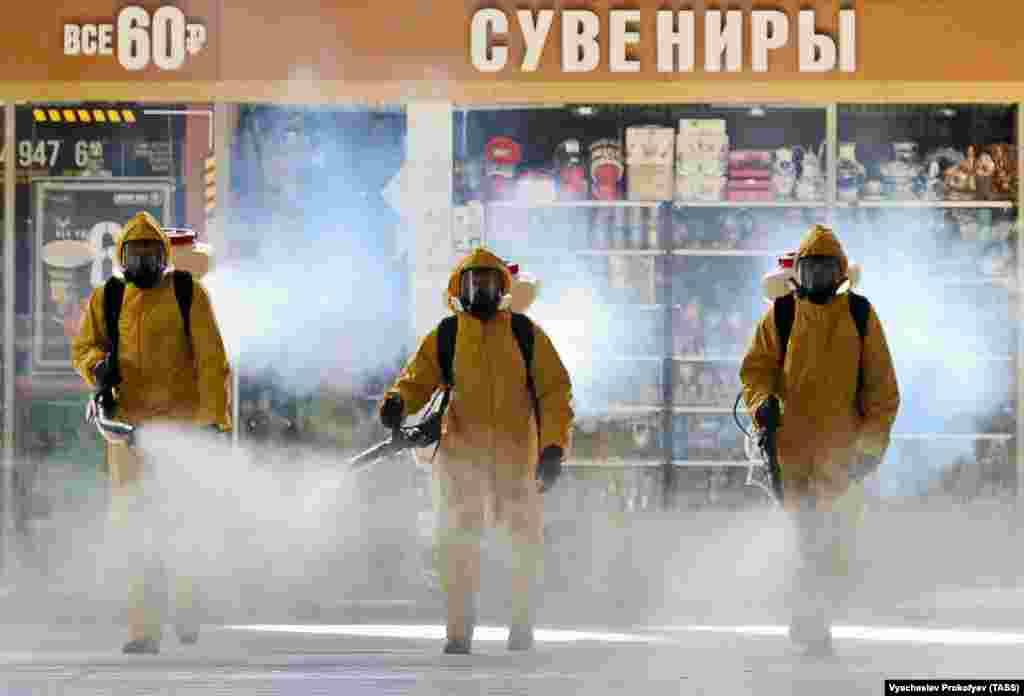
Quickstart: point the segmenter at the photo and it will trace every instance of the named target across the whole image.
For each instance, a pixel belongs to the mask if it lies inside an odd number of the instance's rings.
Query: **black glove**
[[[117,403],[115,399],[111,388],[104,388],[96,394],[96,399],[97,404],[103,411],[104,417],[108,418],[112,418],[116,415]]]
[[[387,395],[380,409],[380,418],[383,425],[387,428],[392,430],[401,426],[403,420],[404,404],[402,398],[398,394],[392,393]]]
[[[112,362],[109,354],[93,368],[93,374],[97,384],[101,390],[106,390],[118,385],[120,382],[120,376],[116,366]]]
[[[562,468],[562,461],[564,454],[563,449],[556,445],[552,445],[545,448],[540,456],[536,472],[536,478],[541,483],[540,492],[543,493],[550,489],[555,483],[561,474]]]
[[[849,469],[849,477],[853,483],[858,483],[877,471],[881,463],[881,458],[877,456],[864,453],[860,453],[855,458]]]
[[[778,427],[781,416],[779,401],[776,396],[770,395],[757,409],[755,415],[756,421],[759,427],[765,430],[774,430]]]

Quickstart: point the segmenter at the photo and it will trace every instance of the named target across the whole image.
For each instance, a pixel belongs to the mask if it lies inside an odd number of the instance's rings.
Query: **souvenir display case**
[[[873,301],[885,325],[903,396],[882,485],[903,494],[922,488],[1012,493],[1018,490],[1016,454],[1020,328],[1018,311],[1018,106],[1011,104],[940,103],[904,105],[842,104],[838,106],[835,220],[853,257],[865,265],[862,292]],[[976,483],[956,484],[959,478]]]
[[[970,450],[1004,481],[1015,480],[1015,431],[1016,387],[1017,187],[1016,107],[1009,105],[573,105],[457,110],[455,115],[454,204],[457,219],[472,221],[457,237],[487,246],[527,268],[542,281],[541,295],[531,313],[568,353],[582,426],[575,431],[571,465],[582,469],[619,467],[658,472],[667,505],[721,505],[743,481],[750,461],[733,417],[740,364],[758,320],[767,308],[760,280],[815,222],[833,225],[853,262],[865,266],[856,288],[872,300],[884,324],[897,366],[903,401],[885,471],[902,488],[917,486]],[[934,386],[941,371],[947,375],[945,392]]]

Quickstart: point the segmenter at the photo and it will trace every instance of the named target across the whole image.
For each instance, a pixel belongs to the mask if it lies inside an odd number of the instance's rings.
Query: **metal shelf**
[[[834,207],[843,208],[967,208],[1011,209],[1017,206],[1013,201],[934,201],[912,200],[882,200],[878,201],[836,202]]]
[[[1001,276],[956,277],[942,280],[942,284],[948,286],[1003,286],[1009,288],[1017,286],[1016,279],[1012,276]]]
[[[905,433],[891,435],[891,439],[898,440],[990,440],[1005,441],[1014,439],[1015,435],[1008,433]]]
[[[684,406],[674,405],[672,409],[674,413],[691,414],[726,414],[731,415],[734,409],[730,406]]]
[[[743,356],[711,356],[704,354],[677,354],[672,357],[673,361],[682,362],[722,362],[739,363],[743,361]]]
[[[665,410],[663,405],[638,405],[614,404],[607,407],[603,412],[614,415],[646,415],[654,413],[659,413]]]
[[[612,468],[661,468],[663,464],[662,460],[654,459],[647,460],[640,459],[608,458],[610,459],[569,459],[564,462],[564,466],[569,467],[589,467]]]
[[[655,209],[667,201],[641,201],[619,200],[614,201],[594,200],[564,201],[513,201],[490,201],[485,204],[489,207],[498,208],[523,209],[556,208],[644,208]]]
[[[677,249],[670,252],[674,255],[683,256],[714,256],[737,257],[762,257],[773,258],[780,255],[781,252],[736,249],[728,250],[698,249]]]
[[[618,362],[661,362],[665,359],[661,356],[643,355],[614,355],[609,357],[609,359]]]
[[[721,461],[711,460],[672,460],[673,466],[682,467],[748,467],[752,465],[763,466],[763,460],[731,461],[725,460]]]
[[[603,305],[607,308],[614,311],[632,311],[636,310],[647,311],[647,310],[652,311],[661,310],[666,308],[666,304],[635,304],[622,303],[618,304]]]
[[[957,355],[965,361],[992,362],[1012,362],[1016,359],[1013,355],[982,354],[967,351]],[[931,356],[926,358],[894,359],[894,364],[898,365],[915,364],[935,362],[942,362],[949,356]]]
[[[615,256],[619,255],[626,256],[658,256],[667,255],[667,251],[659,249],[590,249],[588,250],[580,250],[574,253],[583,256]]]
[[[701,207],[720,208],[822,208],[831,206],[827,201],[761,201],[757,202],[723,201],[673,201],[673,206],[680,208],[697,208]]]

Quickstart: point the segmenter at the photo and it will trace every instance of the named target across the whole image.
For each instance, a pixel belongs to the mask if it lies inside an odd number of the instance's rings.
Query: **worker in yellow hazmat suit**
[[[793,641],[815,652],[831,653],[830,615],[843,594],[844,569],[840,566],[863,501],[863,479],[876,471],[887,448],[900,401],[894,367],[881,323],[874,309],[863,297],[837,292],[848,279],[848,260],[838,239],[830,229],[816,224],[800,243],[796,264],[797,288],[792,295],[776,300],[759,324],[740,371],[745,401],[759,428],[777,429],[777,454],[781,470],[785,508],[795,517],[801,559],[793,592],[793,614],[789,632]],[[787,346],[782,346],[779,336],[780,302],[794,303]],[[863,336],[856,317],[857,305],[862,306]]]
[[[117,405],[116,419],[135,425],[156,422],[188,424],[222,432],[231,429],[229,405],[229,366],[224,346],[207,291],[193,277],[187,327],[169,266],[172,256],[169,238],[153,215],[142,211],[125,224],[117,245],[117,261],[123,270],[125,282],[119,317],[116,362],[111,357],[113,346],[107,330],[104,295],[110,284],[95,289],[72,349],[72,364],[91,387],[113,387]],[[164,566],[144,549],[135,548],[137,562],[144,566],[135,569],[129,601],[129,641],[124,647],[125,653],[157,653],[161,636]],[[139,526],[139,505],[151,473],[140,451],[123,444],[108,444],[107,456],[112,488],[112,513],[122,529],[131,531]],[[178,580],[176,628],[181,642],[194,643],[199,634],[192,584],[186,577]]]
[[[440,447],[433,469],[444,506],[441,540],[441,563],[447,602],[447,654],[470,653],[480,575],[480,538],[488,523],[506,528],[515,545],[515,565],[512,575],[513,596],[508,647],[513,650],[530,649],[533,644],[533,606],[543,550],[543,523],[540,493],[556,481],[567,449],[573,416],[570,379],[550,339],[540,327],[530,322],[533,349],[527,357],[513,329],[515,316],[508,309],[513,275],[500,259],[485,249],[477,249],[460,262],[450,277],[448,292],[450,306],[456,313],[451,400],[444,417]],[[381,420],[386,427],[397,428],[405,414],[419,411],[443,383],[439,325],[425,339],[381,404]],[[536,397],[536,412],[529,386],[531,379]]]

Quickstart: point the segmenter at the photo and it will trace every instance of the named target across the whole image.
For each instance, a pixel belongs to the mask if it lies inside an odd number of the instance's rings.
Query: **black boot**
[[[471,640],[467,638],[468,639],[449,639],[446,644],[443,651],[444,654],[454,654],[467,655],[471,653]]]
[[[159,642],[152,638],[143,638],[130,641],[123,646],[122,651],[125,654],[152,654],[154,655],[159,653]]]
[[[175,628],[176,630],[176,634],[181,644],[186,645],[193,645],[197,643],[199,635],[198,625],[193,625],[177,624]]]
[[[804,655],[808,657],[819,658],[824,658],[833,657],[835,654],[832,642],[831,635],[826,635],[825,637],[804,644]]]
[[[532,625],[526,624],[517,624],[510,626],[507,648],[511,651],[527,651],[532,649],[534,645],[534,637]]]
[[[828,625],[819,619],[804,617],[792,620],[789,629],[789,636],[791,641],[803,650],[804,654],[811,657],[828,657],[834,655],[830,629]]]
[[[465,638],[461,639],[448,639],[442,654],[470,654],[471,650],[473,635],[477,620],[476,611],[476,598],[474,593],[468,597],[465,612]]]

